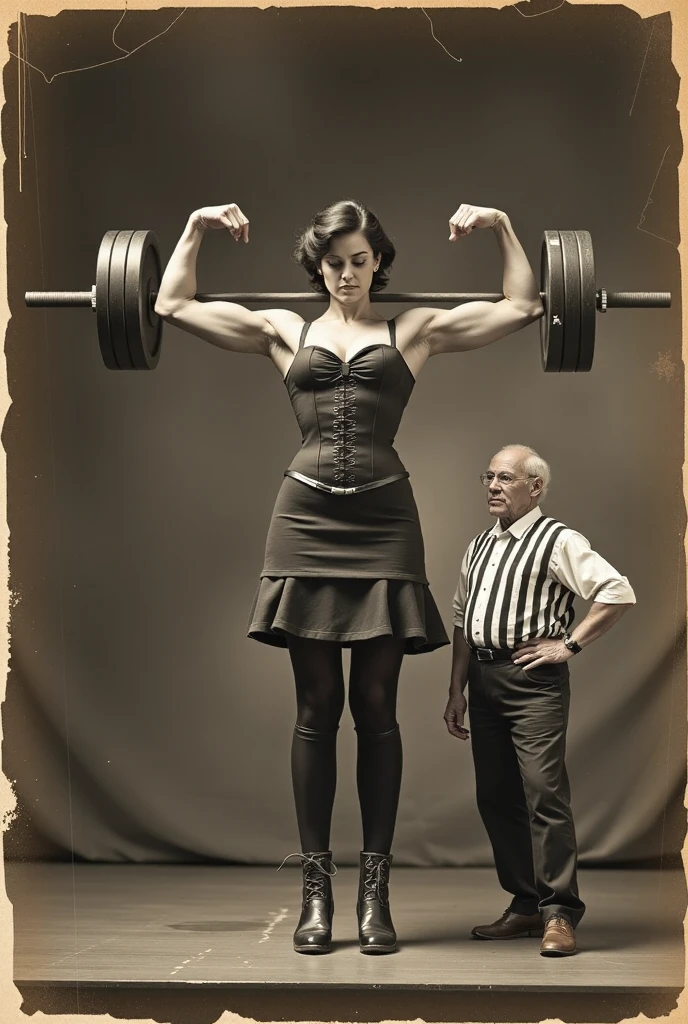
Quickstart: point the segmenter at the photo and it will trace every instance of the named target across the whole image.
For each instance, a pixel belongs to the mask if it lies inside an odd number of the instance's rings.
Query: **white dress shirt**
[[[453,624],[464,629],[466,612],[470,615],[468,643],[475,647],[513,647],[523,640],[538,636],[561,636],[573,622],[573,595],[607,604],[634,604],[636,599],[628,580],[608,562],[592,549],[587,539],[579,533],[544,516],[538,506],[505,529],[496,521],[493,529],[474,538],[464,556],[457,588],[453,601]]]

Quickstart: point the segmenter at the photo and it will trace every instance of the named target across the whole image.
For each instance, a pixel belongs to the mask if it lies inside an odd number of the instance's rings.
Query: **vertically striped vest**
[[[464,634],[473,647],[512,648],[522,641],[530,638],[558,636],[570,628],[574,618],[573,600],[575,595],[567,587],[547,577],[549,563],[556,539],[566,527],[554,519],[544,516],[537,519],[519,539],[511,535],[506,544],[499,544],[500,559],[481,622],[474,622],[476,604],[497,540],[490,529],[475,538],[469,547],[467,574],[467,593],[464,617]]]

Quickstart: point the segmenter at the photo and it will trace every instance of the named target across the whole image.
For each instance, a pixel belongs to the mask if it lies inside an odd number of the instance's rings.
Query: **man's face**
[[[496,455],[491,461],[487,472],[491,479],[487,486],[487,500],[489,513],[503,521],[514,522],[533,508],[541,490],[541,482],[539,478],[528,477],[524,468],[524,455],[517,450],[507,450]]]

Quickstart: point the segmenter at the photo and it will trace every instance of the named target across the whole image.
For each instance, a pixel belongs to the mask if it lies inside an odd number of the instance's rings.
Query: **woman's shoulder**
[[[424,339],[424,332],[437,313],[437,309],[426,307],[413,307],[402,312],[395,319],[397,342],[398,346],[402,351],[412,347],[416,348]]]
[[[261,315],[270,325],[275,333],[275,340],[280,341],[288,348],[295,351],[298,347],[301,332],[305,323],[304,318],[294,311],[285,309],[270,309],[261,311]]]
[[[438,311],[436,308],[426,307],[413,307],[403,311],[395,317],[398,329],[418,332],[427,324]]]

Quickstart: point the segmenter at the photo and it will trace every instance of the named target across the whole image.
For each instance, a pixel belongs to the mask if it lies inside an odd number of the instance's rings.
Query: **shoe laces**
[[[303,869],[304,902],[316,899],[327,899],[328,895],[326,879],[331,879],[337,873],[337,869],[329,856],[295,853],[287,855],[277,869],[278,872],[291,857],[298,857],[301,861]],[[329,862],[331,870],[327,870],[325,863]]]
[[[362,900],[367,901],[379,901],[382,906],[388,905],[388,881],[390,863],[389,858],[382,855],[366,855],[364,866]]]

